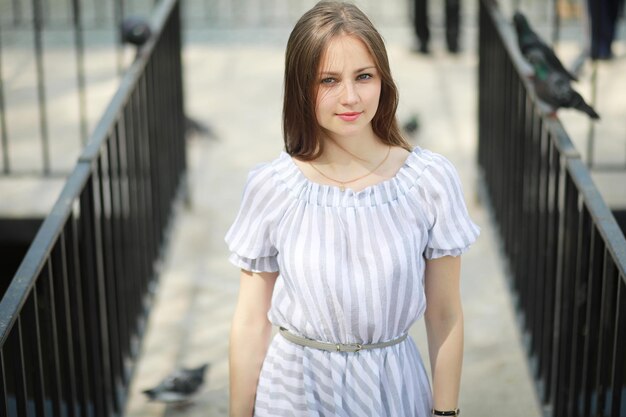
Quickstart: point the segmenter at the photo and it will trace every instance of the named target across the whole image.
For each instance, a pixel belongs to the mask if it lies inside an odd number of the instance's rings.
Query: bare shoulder
[[[396,166],[397,164],[401,165],[404,164],[404,163],[410,154],[411,152],[399,146],[393,146],[391,149],[389,159],[395,162]]]
[[[410,154],[410,152],[403,148],[398,146],[393,146],[390,151],[387,162],[383,168],[384,169],[383,176],[390,178],[394,176],[398,171],[405,163]]]

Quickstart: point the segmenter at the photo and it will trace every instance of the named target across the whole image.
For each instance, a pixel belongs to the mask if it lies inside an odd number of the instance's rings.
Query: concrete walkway
[[[227,361],[229,326],[237,295],[239,271],[227,262],[227,251],[222,239],[236,213],[247,172],[257,163],[275,158],[282,149],[281,128],[281,96],[284,44],[244,45],[217,45],[198,39],[187,42],[185,57],[188,113],[213,127],[218,139],[195,138],[189,142],[189,174],[192,204],[189,208],[180,207],[171,236],[170,245],[132,386],[127,411],[128,417],[169,416],[226,416],[228,397],[228,368]],[[512,417],[532,417],[541,415],[523,351],[494,228],[478,196],[478,170],[475,162],[476,136],[476,80],[477,58],[473,52],[465,52],[455,57],[447,56],[435,43],[433,56],[425,57],[410,53],[406,33],[387,37],[393,72],[401,91],[400,119],[417,112],[422,125],[415,144],[444,154],[454,162],[460,172],[472,217],[482,228],[481,237],[464,258],[462,284],[466,322],[466,346],[460,406],[465,416],[485,416],[505,413]],[[194,366],[205,362],[212,364],[207,381],[192,406],[177,408],[148,402],[140,391],[154,385],[177,366]],[[426,361],[427,355],[423,325],[419,324],[411,331]]]

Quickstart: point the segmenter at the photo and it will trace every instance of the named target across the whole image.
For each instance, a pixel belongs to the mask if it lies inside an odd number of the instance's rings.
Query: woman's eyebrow
[[[371,65],[366,67],[360,68],[354,71],[355,74],[366,70],[375,69],[376,67],[375,65]],[[336,76],[341,75],[341,73],[332,71],[323,71],[319,74],[323,75],[327,75]]]

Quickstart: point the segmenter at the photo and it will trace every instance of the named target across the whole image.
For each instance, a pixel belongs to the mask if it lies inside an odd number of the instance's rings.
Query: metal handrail
[[[142,46],[86,146],[51,211],[42,224],[8,288],[0,301],[0,415],[26,415],[28,408],[34,407],[37,415],[47,415],[50,407],[59,416],[68,406],[75,410],[73,415],[107,417],[121,414],[150,299],[150,289],[157,277],[156,262],[162,254],[175,200],[185,188],[185,153],[181,53],[180,6],[178,0],[162,0],[152,19],[152,38]]]
[[[626,338],[626,240],[615,219],[593,182],[590,174],[560,121],[542,114],[532,85],[524,70],[527,66],[519,53],[511,26],[492,2],[484,0],[480,4],[479,79],[479,158],[487,193],[486,197],[499,230],[531,365],[546,416],[562,417],[600,415],[618,417],[626,404],[626,394],[621,390],[626,381],[626,359],[623,354]]]

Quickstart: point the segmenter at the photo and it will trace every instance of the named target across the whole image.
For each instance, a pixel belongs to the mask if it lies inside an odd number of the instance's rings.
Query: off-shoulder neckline
[[[356,190],[348,186],[345,187],[345,190],[341,190],[341,187],[331,184],[320,183],[310,179],[302,170],[294,160],[294,158],[284,151],[281,152],[281,157],[286,157],[297,171],[301,179],[309,183],[314,184],[319,187],[327,187],[335,189],[340,192],[345,193],[350,192],[348,193],[357,194],[367,192],[368,189],[377,187],[387,182],[390,182],[399,175],[401,171],[407,168],[411,159],[418,148],[414,148],[411,152],[409,152],[403,162],[393,175],[380,181],[362,188],[361,190]]]
[[[275,175],[298,199],[320,206],[374,206],[397,200],[401,196],[406,194],[417,182],[425,166],[433,159],[427,156],[428,152],[416,146],[406,158],[404,162],[393,176],[366,187],[358,191],[348,188],[343,191],[338,186],[314,182],[307,177],[287,152],[282,151],[279,157],[272,164]]]

